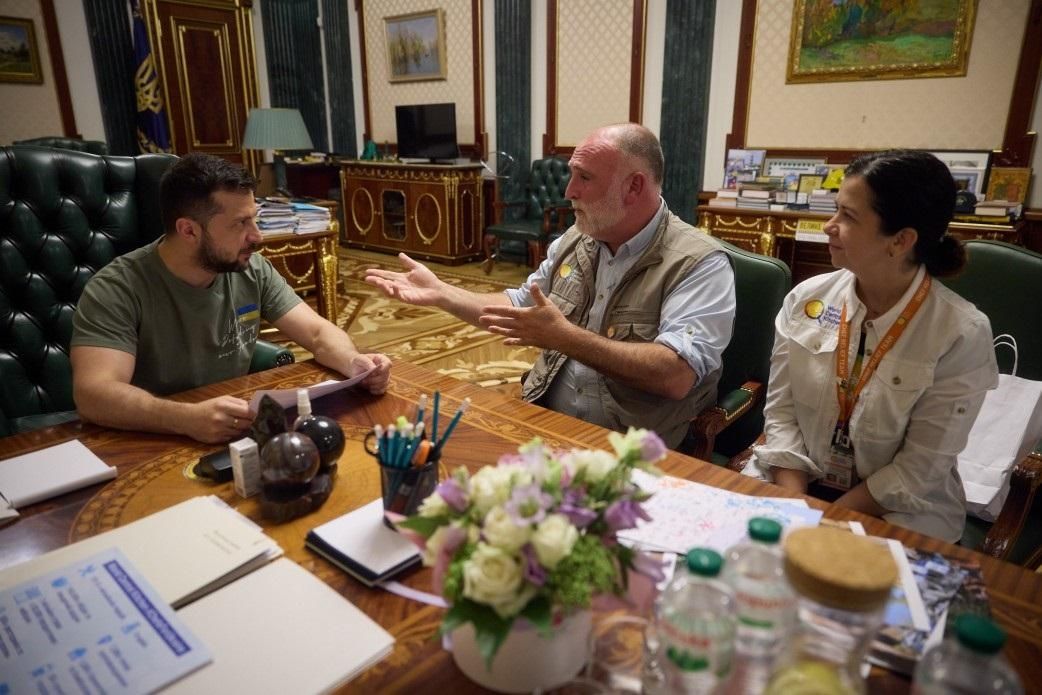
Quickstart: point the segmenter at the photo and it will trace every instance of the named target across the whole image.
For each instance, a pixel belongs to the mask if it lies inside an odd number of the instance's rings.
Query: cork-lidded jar
[[[786,576],[798,595],[799,619],[795,635],[778,661],[766,693],[814,692],[822,695],[864,693],[865,687],[860,672],[860,665],[873,636],[881,623],[883,611],[898,576],[897,567],[885,542],[859,536],[833,527],[814,527],[793,530],[784,542]]]

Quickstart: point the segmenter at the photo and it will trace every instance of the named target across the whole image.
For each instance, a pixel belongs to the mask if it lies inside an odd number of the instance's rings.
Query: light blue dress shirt
[[[659,333],[654,341],[672,349],[685,359],[700,379],[721,366],[721,354],[731,340],[736,303],[733,272],[725,252],[719,251],[708,255],[694,267],[689,275],[666,297],[660,310]],[[600,242],[594,292],[588,326],[601,326],[608,300],[626,273],[645,251],[666,212],[666,205],[662,202],[657,213],[639,233],[621,246],[613,257],[606,243]],[[576,360],[567,359],[542,401],[548,408],[590,421],[605,421],[606,416],[594,385],[598,372]],[[549,296],[549,278],[560,242],[559,238],[549,246],[547,257],[520,288],[505,291],[514,306],[533,306],[529,288],[534,282]]]

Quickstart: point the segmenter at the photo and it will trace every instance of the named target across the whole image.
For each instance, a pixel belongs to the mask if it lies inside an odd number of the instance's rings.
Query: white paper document
[[[394,637],[314,575],[288,559],[280,559],[178,611],[178,615],[214,651],[213,663],[173,685],[166,693],[248,693],[252,695],[327,692],[349,680],[387,655],[393,647]]]
[[[311,402],[321,397],[340,390],[351,387],[360,382],[374,370],[370,369],[349,379],[343,380],[328,380],[307,388]],[[271,389],[269,390],[261,390],[254,393],[249,404],[250,412],[257,413],[261,398],[265,395],[271,396],[282,408],[294,407],[297,403],[297,389]]]
[[[655,494],[642,506],[653,519],[649,522],[640,521],[637,528],[620,531],[618,535],[620,539],[646,549],[685,553],[693,547],[707,547],[722,552],[746,537],[749,518],[764,516],[778,520],[786,529],[818,524],[823,512],[808,507],[805,501],[799,499],[759,497],[741,494],[670,476],[656,477],[639,470],[633,472],[633,479],[642,488]]]
[[[0,693],[70,693],[89,692],[118,693],[151,693],[212,661],[207,648],[164,601],[118,548],[108,549],[0,591]]]
[[[0,571],[0,588],[12,586],[42,573],[55,570],[112,546],[119,547],[156,589],[162,600],[176,607],[184,605],[272,560],[283,552],[276,542],[259,530],[257,526],[213,495],[193,498],[126,525],[53,551]]]
[[[0,493],[16,509],[84,487],[116,478],[116,468],[107,465],[78,440],[71,441],[0,461]]]

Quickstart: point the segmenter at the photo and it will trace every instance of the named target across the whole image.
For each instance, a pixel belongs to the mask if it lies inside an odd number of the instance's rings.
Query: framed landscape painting
[[[891,79],[965,75],[976,9],[976,0],[909,0],[889,3],[878,0],[795,0],[786,83],[794,83]]]
[[[34,83],[41,84],[43,80],[33,23],[31,19],[0,16],[0,82]]]
[[[439,79],[445,79],[447,74],[446,63],[443,9],[430,10],[385,18],[386,37],[388,52],[390,82],[400,82]]]

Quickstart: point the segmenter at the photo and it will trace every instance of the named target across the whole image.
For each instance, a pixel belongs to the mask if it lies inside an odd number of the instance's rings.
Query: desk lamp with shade
[[[283,152],[289,150],[311,150],[313,145],[300,111],[293,108],[252,108],[249,113],[243,139],[243,147],[249,149],[274,150],[273,166],[277,192],[289,197],[285,163]]]

